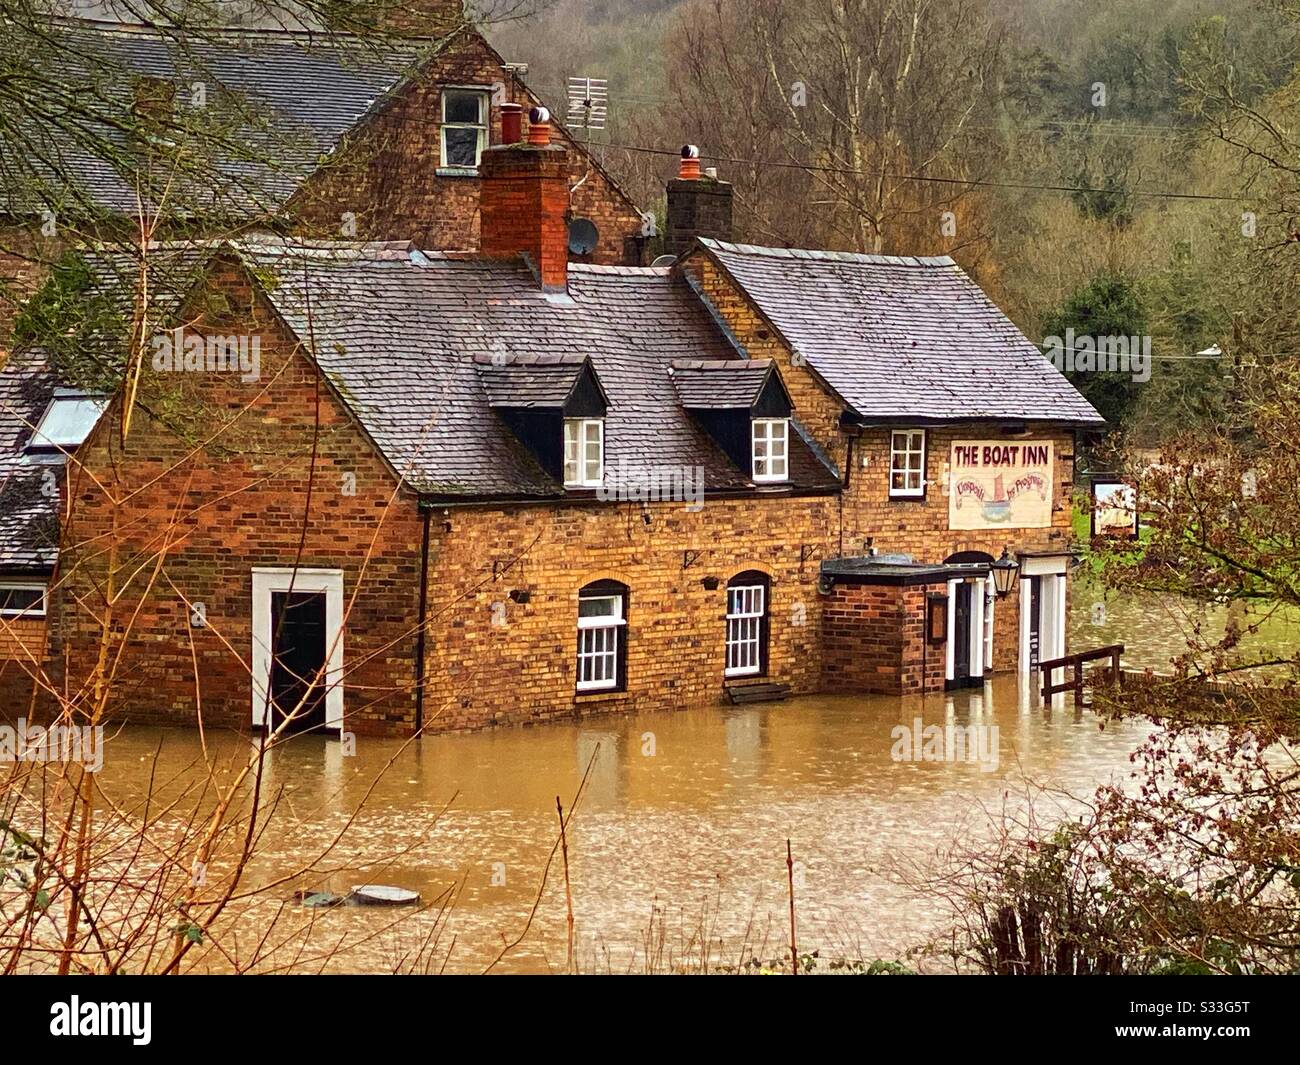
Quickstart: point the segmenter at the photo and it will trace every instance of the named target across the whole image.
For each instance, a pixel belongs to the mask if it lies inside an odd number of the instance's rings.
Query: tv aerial
[[[570,128],[590,130],[605,130],[608,114],[608,79],[577,76],[570,76],[568,83],[568,124]]]

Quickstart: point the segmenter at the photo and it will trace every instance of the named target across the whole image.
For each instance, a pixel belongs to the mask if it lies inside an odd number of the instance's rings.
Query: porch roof
[[[988,563],[932,564],[909,562],[883,561],[877,556],[860,556],[823,561],[820,574],[834,583],[877,585],[923,585],[943,583],[953,580],[986,576],[992,568]]]

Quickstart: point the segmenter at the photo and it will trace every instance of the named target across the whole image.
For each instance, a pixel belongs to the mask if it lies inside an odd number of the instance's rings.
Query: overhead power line
[[[1080,194],[1113,195],[1118,193],[1149,198],[1191,201],[1242,203],[1246,198],[1240,196],[1154,190],[1127,190],[1099,187],[1032,183],[1025,181],[995,181],[971,178],[957,178],[885,172],[883,176],[895,181],[1028,191],[1037,191]],[[771,169],[788,169],[809,172],[873,177],[880,176],[879,172],[821,165],[759,160],[715,155],[702,155],[709,161]],[[680,151],[614,143],[606,143],[604,147],[639,153],[679,158]]]

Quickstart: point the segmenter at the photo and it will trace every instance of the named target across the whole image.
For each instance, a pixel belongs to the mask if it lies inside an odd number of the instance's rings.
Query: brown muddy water
[[[342,842],[308,877],[275,886],[259,901],[237,907],[217,938],[254,943],[273,919],[294,930],[297,956],[282,952],[269,962],[302,971],[482,971],[527,929],[527,936],[495,966],[503,972],[564,971],[566,964],[565,887],[559,855],[539,896],[542,874],[557,839],[557,795],[568,809],[589,765],[591,775],[567,836],[577,956],[582,971],[667,971],[781,956],[788,941],[786,839],[794,851],[799,947],[826,957],[901,958],[943,931],[947,915],[940,900],[904,876],[954,845],[988,836],[993,818],[1022,811],[1035,784],[1053,789],[1038,800],[1037,816],[1063,815],[1101,784],[1129,780],[1129,756],[1146,727],[1100,723],[1064,703],[1042,710],[1015,676],[1006,676],[978,691],[913,698],[818,697],[753,707],[715,707],[425,739],[413,744],[361,738],[354,757],[343,757],[338,743],[302,737],[271,753],[264,793],[283,787],[285,796],[247,878],[251,888],[275,881],[312,862],[352,817]],[[1161,604],[1110,603],[1101,625],[1086,585],[1075,598],[1073,647],[1084,648],[1124,639],[1132,665],[1160,667],[1183,646],[1179,627]],[[175,773],[201,756],[198,735],[182,730],[128,729],[111,738],[99,784],[121,806],[143,797],[153,768]],[[997,726],[996,762],[895,760],[898,726],[911,729],[919,717],[924,724]],[[369,882],[418,890],[426,902],[451,891],[455,904],[441,915],[350,907],[310,911],[284,904],[297,888],[343,892]],[[216,764],[246,755],[246,739],[208,735],[209,755]],[[198,969],[228,967],[217,951],[197,953]]]

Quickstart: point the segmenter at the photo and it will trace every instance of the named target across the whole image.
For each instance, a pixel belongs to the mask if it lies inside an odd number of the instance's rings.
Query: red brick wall
[[[931,645],[926,642],[926,602],[929,592],[944,592],[946,585],[876,585],[839,583],[824,604],[822,622],[822,688],[826,692],[907,695],[923,692],[942,692],[945,688],[946,644]]]
[[[82,690],[106,638],[109,660],[119,663],[108,706],[109,718],[194,724],[201,709],[205,724],[246,727],[251,720],[251,572],[254,567],[340,569],[344,579],[347,729],[358,732],[408,732],[413,721],[421,520],[410,494],[397,494],[392,473],[264,306],[251,306],[243,276],[232,266],[226,279],[233,305],[229,317],[200,319],[191,329],[195,334],[249,332],[261,338],[261,380],[245,384],[229,373],[154,374],[148,367],[141,391],[151,408],[168,412],[167,422],[138,408],[125,446],[118,441],[118,412],[111,410],[78,456],[84,465],[71,486],[72,515],[65,529],[60,568],[71,595],[59,597],[61,610],[50,622],[54,658],[68,652],[71,690]],[[207,627],[190,625],[193,603],[206,608]]]
[[[500,58],[478,34],[469,34],[459,39],[408,86],[364,123],[290,202],[290,212],[299,219],[299,228],[322,237],[414,241],[425,250],[473,250],[479,247],[479,177],[439,176],[442,89],[446,86],[500,88],[494,95],[490,118],[490,144],[501,144],[499,102],[514,102],[529,108],[541,101],[505,71]],[[601,238],[595,253],[580,260],[607,265],[640,265],[642,223],[638,209],[556,121],[555,139],[569,150],[569,183],[572,188],[571,216],[592,219]],[[343,229],[344,214],[354,216],[355,229]]]
[[[45,619],[0,618],[0,720],[9,720],[31,714],[33,706],[32,698],[41,663],[45,661],[45,643],[46,623]]]

